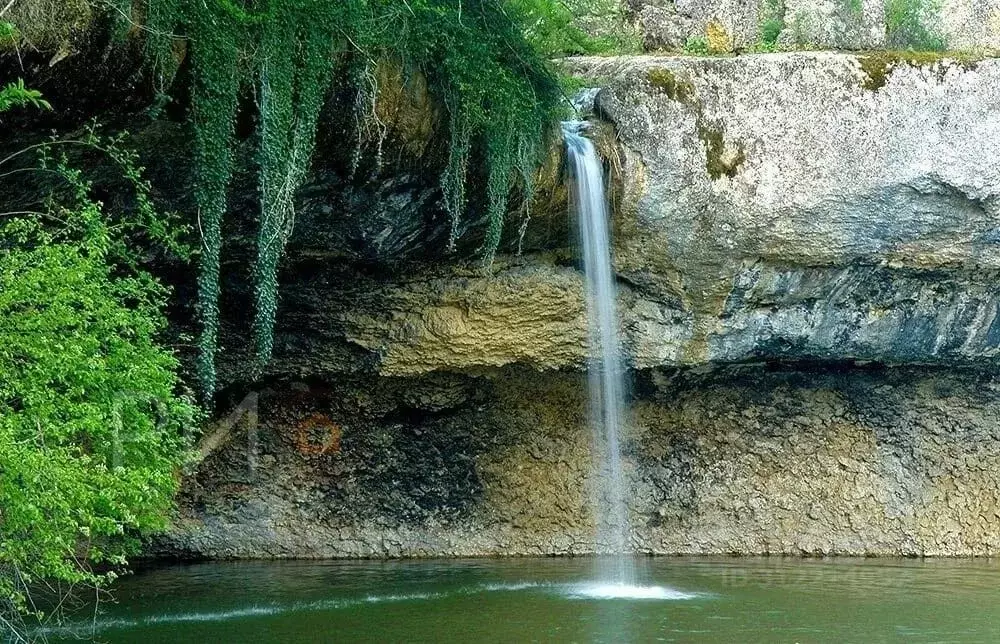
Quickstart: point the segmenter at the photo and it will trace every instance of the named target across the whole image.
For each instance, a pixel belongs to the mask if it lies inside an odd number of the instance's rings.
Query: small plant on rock
[[[685,53],[699,55],[706,55],[710,53],[707,39],[703,36],[695,35],[690,35],[686,41],[683,48]]]
[[[778,50],[778,39],[784,27],[784,21],[777,19],[769,19],[762,23],[761,28],[760,41],[758,49],[765,52],[773,52]]]
[[[23,79],[19,79],[10,83],[0,89],[0,113],[15,107],[26,106],[33,106],[37,108],[50,110],[51,106],[47,101],[42,98],[41,92],[28,88],[24,84]]]
[[[940,15],[941,7],[941,0],[886,0],[886,40],[889,47],[919,51],[943,51],[946,47],[945,39],[934,25]]]
[[[756,51],[769,52],[777,51],[779,37],[786,26],[785,21],[786,6],[783,0],[768,0],[764,8],[764,18],[760,26],[760,39],[754,48]]]
[[[706,39],[710,53],[717,54],[722,54],[731,53],[734,49],[733,39],[727,28],[720,22],[716,20],[712,20],[706,27]]]
[[[15,26],[11,22],[0,21],[0,47],[7,47],[16,44],[19,33]]]

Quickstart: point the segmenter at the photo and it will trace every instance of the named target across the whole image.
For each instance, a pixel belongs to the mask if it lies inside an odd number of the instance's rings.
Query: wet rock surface
[[[673,370],[639,373],[625,445],[633,545],[638,552],[665,554],[688,553],[906,555],[996,555],[1000,549],[1000,384],[979,372],[844,367],[833,369],[771,365],[704,374]],[[590,438],[586,426],[586,378],[580,374],[545,374],[509,368],[478,376],[444,376],[382,380],[376,385],[355,381],[324,388],[302,384],[274,388],[261,394],[256,441],[248,444],[245,427],[208,458],[186,484],[173,534],[158,544],[160,553],[183,556],[240,557],[369,557],[556,554],[583,554],[595,548],[590,501]]]

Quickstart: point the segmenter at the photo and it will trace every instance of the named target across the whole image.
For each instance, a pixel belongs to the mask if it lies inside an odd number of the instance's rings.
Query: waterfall
[[[573,183],[569,205],[577,216],[586,277],[591,355],[589,379],[590,423],[592,427],[595,452],[593,499],[597,528],[598,575],[601,581],[626,585],[634,584],[635,573],[629,545],[629,527],[620,439],[625,413],[624,366],[618,328],[615,281],[611,263],[608,211],[602,164],[591,141],[581,134],[586,124],[579,122],[565,122],[563,131]]]

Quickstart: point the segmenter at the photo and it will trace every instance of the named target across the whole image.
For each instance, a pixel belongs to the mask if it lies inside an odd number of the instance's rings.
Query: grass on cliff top
[[[97,13],[90,0],[12,0],[0,3],[0,21],[16,26],[16,32],[5,34],[0,32],[0,53],[23,48],[54,52],[71,51],[74,44],[82,39],[93,24]]]

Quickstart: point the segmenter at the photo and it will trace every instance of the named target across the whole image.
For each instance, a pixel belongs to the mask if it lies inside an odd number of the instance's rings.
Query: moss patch
[[[923,52],[901,51],[882,51],[859,56],[858,61],[865,74],[862,84],[865,89],[875,92],[885,86],[893,71],[900,65],[907,65],[913,67],[927,67],[936,66],[939,79],[943,78],[951,63],[960,67],[965,70],[975,69],[980,59],[970,54],[958,52]]]
[[[711,178],[715,181],[723,176],[733,178],[737,173],[739,168],[746,160],[745,152],[742,144],[738,144],[734,150],[727,153],[723,131],[717,128],[710,127],[699,120],[697,127],[698,137],[704,143],[706,150],[706,168]]]
[[[650,70],[647,74],[647,80],[652,87],[660,91],[673,100],[687,104],[694,97],[695,89],[690,80],[682,79],[678,79],[674,72],[668,69],[660,68]]]

